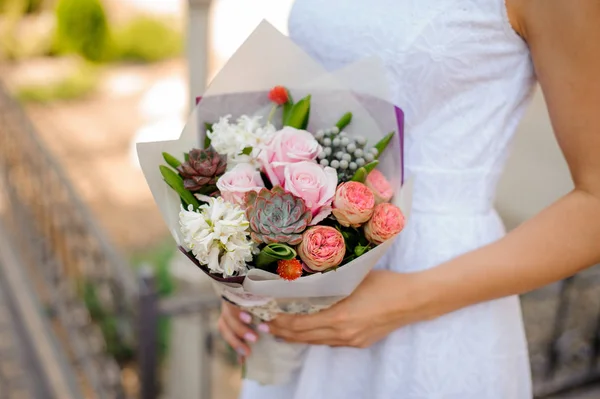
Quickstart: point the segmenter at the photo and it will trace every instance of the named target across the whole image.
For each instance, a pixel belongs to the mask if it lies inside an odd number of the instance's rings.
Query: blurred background
[[[290,0],[0,0],[0,398],[51,398],[236,399],[241,375],[235,356],[219,338],[215,328],[218,302],[205,278],[179,256],[157,210],[138,165],[134,149],[135,141],[177,138],[185,122],[191,101],[264,17],[285,33]],[[599,398],[595,383],[600,380],[600,282],[597,268],[522,297],[537,398]],[[513,228],[571,189],[570,176],[552,134],[542,97],[538,93],[516,137],[513,154],[499,190],[498,208],[508,227]]]

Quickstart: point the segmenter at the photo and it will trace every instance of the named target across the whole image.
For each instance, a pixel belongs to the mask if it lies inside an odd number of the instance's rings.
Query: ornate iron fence
[[[79,378],[84,392],[90,392],[97,398],[124,398],[120,369],[113,357],[108,355],[104,337],[110,333],[119,342],[133,343],[134,335],[132,325],[134,304],[137,297],[137,284],[133,275],[97,227],[90,213],[80,200],[62,170],[39,139],[33,127],[21,108],[0,85],[0,186],[1,220],[11,235],[13,249],[20,255],[21,267],[26,270],[42,303],[46,304],[55,328],[54,332],[68,357],[79,372]],[[100,324],[92,322],[92,316],[102,310],[110,311],[111,319]]]

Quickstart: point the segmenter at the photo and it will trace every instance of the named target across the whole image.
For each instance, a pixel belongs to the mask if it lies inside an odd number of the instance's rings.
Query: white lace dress
[[[515,129],[524,112],[534,85],[534,74],[527,46],[512,29],[506,15],[504,0],[297,0],[290,18],[290,34],[297,43],[328,68],[335,69],[365,56],[378,55],[385,63],[396,102],[406,113],[406,160],[408,174],[415,180],[412,218],[394,248],[379,266],[400,272],[409,272],[433,267],[449,259],[498,239],[504,234],[504,228],[493,207],[496,185],[506,159]],[[528,356],[518,299],[511,297],[466,308],[432,321],[416,324],[398,330],[370,349],[311,347],[302,369],[289,385],[264,387],[249,381],[244,382],[242,399],[527,399],[532,398]]]

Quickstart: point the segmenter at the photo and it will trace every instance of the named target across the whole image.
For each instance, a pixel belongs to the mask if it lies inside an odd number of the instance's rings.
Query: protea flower
[[[302,239],[302,234],[312,220],[312,214],[310,210],[302,199],[286,191],[281,186],[275,186],[272,190],[263,189],[258,192],[249,192],[246,196],[246,211],[250,226],[252,240],[258,243],[287,243],[291,245],[298,245]]]
[[[217,178],[225,172],[226,168],[226,157],[219,154],[212,148],[206,149],[194,149],[189,152],[189,160],[181,164],[177,169],[184,179],[184,188],[192,192],[200,190],[204,186],[216,184]]]

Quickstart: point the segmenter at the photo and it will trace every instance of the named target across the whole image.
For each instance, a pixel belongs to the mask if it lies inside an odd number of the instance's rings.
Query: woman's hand
[[[331,346],[346,346],[364,348],[369,346],[385,337],[391,332],[402,326],[425,318],[426,290],[420,287],[417,274],[402,274],[389,271],[377,270],[370,273],[351,295],[330,308],[312,315],[294,315],[282,314],[269,324],[271,333],[288,341]]]
[[[237,352],[240,357],[244,357],[249,355],[251,351],[249,344],[257,341],[258,337],[256,333],[250,326],[252,319],[251,315],[230,303],[226,301],[222,301],[222,308],[221,315],[218,321],[218,328],[225,341]],[[258,327],[259,331],[268,332],[267,326],[261,323]]]

